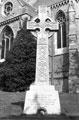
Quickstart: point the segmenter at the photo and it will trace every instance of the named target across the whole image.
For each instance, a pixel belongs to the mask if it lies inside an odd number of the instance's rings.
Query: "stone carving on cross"
[[[36,64],[36,75],[35,82],[34,84],[30,86],[30,90],[28,91],[26,91],[26,95],[24,109],[24,114],[30,114],[28,115],[32,114],[30,115],[34,114],[38,114],[37,113],[39,109],[41,114],[43,111],[45,115],[46,114],[50,115],[55,114],[60,115],[61,111],[59,98],[58,91],[55,90],[54,86],[49,84],[49,58],[48,41],[48,37],[52,34],[48,34],[50,33],[54,33],[52,31],[58,30],[58,25],[57,23],[53,23],[51,19],[51,18],[48,17],[47,12],[47,7],[45,6],[41,6],[40,5],[39,10],[38,16],[31,21],[27,23],[27,29],[32,31],[31,32],[36,36],[37,36],[37,47]],[[50,31],[48,32],[48,28]],[[36,31],[36,35],[35,33],[34,31]]]
[[[48,13],[47,13],[47,6],[44,5],[41,5],[39,6],[39,9],[38,9],[39,11],[38,11],[38,16],[32,19],[32,21],[29,22],[27,22],[27,29],[31,30],[33,34],[36,36],[38,36],[39,33],[42,33],[42,34],[47,34],[47,31],[49,31],[48,33],[48,37],[50,37],[51,33],[50,31],[54,31],[55,32],[56,30],[58,30],[58,22],[55,22],[48,16]],[[36,33],[38,33],[38,34],[35,34],[35,31],[38,31]]]
[[[52,21],[52,20],[49,16],[48,18],[47,7],[48,6],[42,5],[40,6],[39,7],[38,12],[38,16],[34,18],[33,19],[32,21],[28,21],[27,24],[27,29],[31,31],[33,34],[34,35],[37,37],[37,48],[36,63],[36,78],[35,83],[39,85],[42,84],[40,85],[45,85],[47,84],[48,86],[49,82],[49,59],[48,55],[49,57],[48,48],[48,36],[49,38],[51,34],[57,30],[58,30],[58,23]]]

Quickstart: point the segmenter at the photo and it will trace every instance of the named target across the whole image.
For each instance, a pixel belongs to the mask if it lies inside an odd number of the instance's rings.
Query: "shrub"
[[[10,51],[8,51],[6,57],[6,61],[0,65],[0,87],[2,90],[9,91],[25,91],[35,79],[35,74],[36,58],[36,41],[35,39],[29,31],[25,30],[21,29],[23,30],[18,31],[17,35],[14,41],[14,43]]]

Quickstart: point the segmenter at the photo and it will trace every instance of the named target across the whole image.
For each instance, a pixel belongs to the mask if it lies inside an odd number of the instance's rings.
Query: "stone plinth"
[[[57,114],[59,115],[61,111],[60,106],[59,96],[58,91],[57,92],[54,88],[54,86],[50,85],[46,85],[42,86],[41,84],[41,86],[37,85],[32,85],[30,88],[30,90],[26,92],[25,102],[24,109],[24,113],[27,114],[36,114],[38,109],[43,109],[45,110],[47,114]]]

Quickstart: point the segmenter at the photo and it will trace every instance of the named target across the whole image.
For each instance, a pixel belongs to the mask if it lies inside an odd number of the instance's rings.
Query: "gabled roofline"
[[[30,10],[34,12],[30,12],[30,13],[31,17],[33,15],[31,13],[36,14],[37,14],[37,9],[34,7],[25,2],[23,1],[25,0],[17,0],[20,5],[23,9],[27,6],[28,6],[28,10]]]
[[[53,4],[48,6],[49,7],[53,6],[51,7],[54,8],[55,8],[63,6],[69,3],[69,0],[61,0],[60,2],[56,3]]]
[[[69,0],[48,0],[50,1],[47,5],[47,0],[46,1],[46,3],[47,7],[51,7],[52,6],[53,7],[54,5],[55,8],[63,6],[69,3]],[[39,5],[39,1],[43,1],[43,0],[40,0],[38,1],[33,5],[35,9],[36,7],[36,10]],[[44,0],[44,5],[45,4],[45,0]],[[58,2],[57,3],[57,1],[58,1]]]
[[[31,5],[27,3],[22,0],[17,0],[20,4],[22,7],[26,6],[26,5],[33,8],[35,10],[37,9]]]
[[[23,6],[25,4],[27,4],[22,0],[17,0],[20,5]]]
[[[20,17],[26,14],[32,18],[32,16],[27,13],[23,14],[21,14],[10,19],[5,20],[1,22],[0,23],[0,27],[5,25],[8,24],[13,23],[11,22],[17,21],[21,18]]]

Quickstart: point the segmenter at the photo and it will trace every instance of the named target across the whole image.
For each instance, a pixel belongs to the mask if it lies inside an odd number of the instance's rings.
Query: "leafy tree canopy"
[[[18,31],[17,35],[14,41],[14,43],[10,51],[8,51],[6,57],[6,61],[0,65],[0,87],[2,90],[9,91],[22,91],[26,90],[35,79],[35,74],[36,58],[36,41],[32,34],[28,31],[23,29],[19,31]]]

